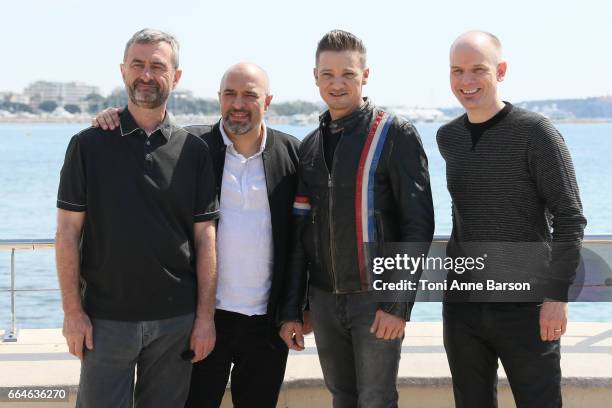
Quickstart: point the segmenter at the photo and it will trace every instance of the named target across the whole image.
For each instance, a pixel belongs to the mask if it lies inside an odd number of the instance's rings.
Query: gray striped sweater
[[[561,135],[548,119],[535,113],[514,106],[506,117],[485,132],[473,150],[471,136],[466,126],[464,115],[441,127],[437,134],[438,147],[446,163],[447,186],[452,199],[453,229],[448,249],[449,255],[457,255],[468,242],[487,242],[498,248],[498,263],[492,258],[492,268],[497,274],[526,272],[532,275],[547,298],[566,301],[569,287],[575,276],[580,257],[580,251],[586,220],[582,213],[582,207],[570,154]],[[521,250],[515,248],[505,252],[501,248],[509,248],[506,243],[525,243]]]

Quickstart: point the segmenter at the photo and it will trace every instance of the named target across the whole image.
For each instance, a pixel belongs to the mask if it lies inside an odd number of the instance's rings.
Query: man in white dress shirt
[[[209,145],[218,180],[221,216],[218,225],[218,283],[215,320],[217,331],[217,346],[206,359],[194,365],[188,407],[219,407],[231,372],[232,398],[235,406],[275,407],[284,375],[288,349],[276,332],[277,323],[277,305],[281,294],[290,234],[291,214],[297,179],[297,158],[298,140],[286,134],[268,128],[264,122],[264,114],[272,101],[267,74],[258,66],[248,63],[240,63],[229,68],[221,80],[219,97],[222,119],[212,127],[195,126],[187,128],[190,132],[201,136]]]

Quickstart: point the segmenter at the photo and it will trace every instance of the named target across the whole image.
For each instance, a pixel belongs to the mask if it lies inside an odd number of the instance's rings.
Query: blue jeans
[[[319,358],[326,385],[333,395],[333,408],[390,408],[397,407],[398,395],[396,384],[400,357],[402,339],[390,340],[378,339],[370,331],[378,306],[371,293],[345,294],[337,295],[317,289],[311,286],[309,292],[310,311]]]
[[[80,381],[76,408],[129,408],[133,407],[154,408],[183,407],[188,394],[192,365],[189,359],[185,359],[180,355],[189,348],[189,340],[194,319],[193,313],[173,318],[151,321],[133,322],[92,319],[94,348],[85,352],[81,367]],[[134,376],[136,370],[137,379],[136,383]]]

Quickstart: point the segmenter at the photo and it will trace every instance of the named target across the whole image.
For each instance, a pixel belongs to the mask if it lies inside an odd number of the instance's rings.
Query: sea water
[[[0,239],[53,239],[56,225],[56,198],[59,175],[69,138],[88,125],[82,124],[0,124]],[[573,159],[587,223],[586,233],[612,233],[612,141],[612,123],[556,125],[564,137]],[[440,123],[416,123],[428,157],[436,220],[436,234],[449,235],[451,228],[451,213],[450,198],[446,188],[445,167],[436,145],[435,135]],[[16,300],[18,326],[24,328],[61,327],[62,318],[60,296],[58,291],[39,291],[35,292],[18,292]],[[17,288],[22,289],[51,289],[58,288],[53,250],[17,250],[16,254]],[[590,303],[575,303],[570,305],[570,319],[577,321],[612,321],[612,304]],[[417,303],[414,308],[412,321],[441,321],[441,307],[439,303]],[[10,251],[0,249],[0,291],[10,286]],[[10,298],[8,292],[0,292],[0,329],[7,328],[10,321]],[[304,137],[314,126],[286,126],[273,126],[299,138]]]

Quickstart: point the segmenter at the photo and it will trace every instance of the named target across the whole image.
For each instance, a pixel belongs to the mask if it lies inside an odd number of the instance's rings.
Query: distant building
[[[575,115],[571,112],[564,110],[560,109],[556,103],[551,103],[549,104],[535,105],[531,106],[531,110],[539,113],[545,116],[554,121],[575,119]],[[527,108],[527,106],[524,102],[521,107]]]
[[[192,99],[194,98],[193,93],[191,90],[181,89],[176,89],[172,91],[171,96],[175,98],[176,99]]]
[[[167,103],[167,109],[172,112],[178,111],[181,106],[184,105],[185,101],[189,101],[193,100],[193,95],[192,91],[188,90],[180,89],[175,89],[170,93]]]
[[[29,105],[30,101],[30,99],[27,95],[10,92],[0,92],[0,102],[20,103],[23,104]]]
[[[100,93],[98,86],[93,86],[78,82],[58,82],[38,81],[29,85],[24,91],[24,95],[28,97],[30,106],[37,108],[40,103],[46,101],[55,101],[58,105],[63,106],[71,104],[78,105],[82,111],[86,111],[87,107],[87,102],[83,99],[88,95],[93,93],[98,94]]]
[[[389,107],[389,109],[392,113],[410,120],[414,122],[441,122],[447,119],[446,115],[442,111],[438,109],[426,108],[422,108],[414,107],[416,108],[398,107]]]

